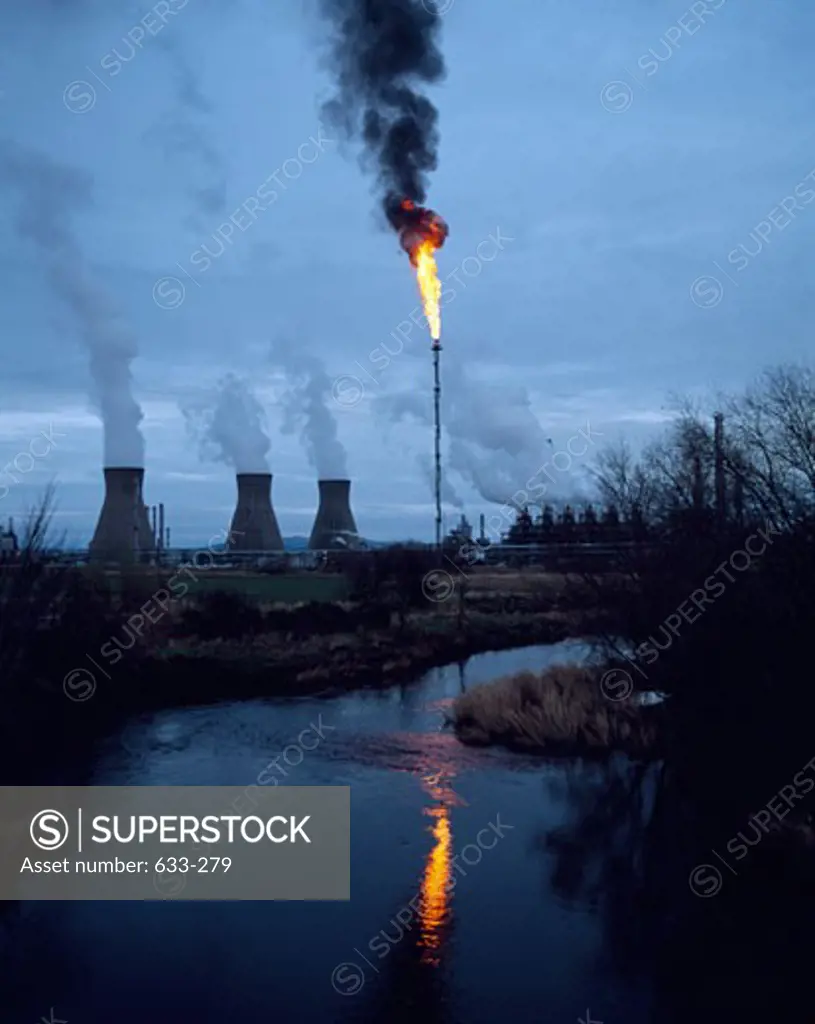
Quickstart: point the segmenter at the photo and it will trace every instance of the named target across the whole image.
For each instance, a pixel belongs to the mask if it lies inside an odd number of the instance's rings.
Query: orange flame
[[[436,246],[433,239],[429,239],[421,244],[418,248],[415,255],[417,277],[425,315],[428,321],[431,337],[435,341],[440,340],[441,330],[441,323],[440,304],[442,288],[438,275],[437,265],[434,256]]]
[[[443,245],[447,235],[448,228],[442,219],[431,210],[424,209],[422,221],[415,231],[409,228],[403,238],[403,242],[409,253],[411,262],[415,268],[425,316],[428,322],[432,340],[438,343],[441,333],[441,298],[442,288],[434,255],[435,251]],[[402,209],[409,212],[418,209],[412,200],[406,198],[401,203]]]

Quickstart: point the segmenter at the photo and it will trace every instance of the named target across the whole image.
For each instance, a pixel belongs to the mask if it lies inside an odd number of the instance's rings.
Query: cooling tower
[[[319,480],[318,484],[319,492],[319,505],[309,544],[310,550],[342,549],[354,547],[360,542],[350,504],[350,480]]]
[[[282,551],[284,546],[271,501],[272,475],[267,473],[238,473],[237,478],[238,503],[231,524],[228,547],[229,551]]]
[[[88,551],[93,560],[123,562],[142,560],[154,554],[155,543],[143,497],[143,486],[144,470],[140,468],[104,468],[105,498],[98,522]]]

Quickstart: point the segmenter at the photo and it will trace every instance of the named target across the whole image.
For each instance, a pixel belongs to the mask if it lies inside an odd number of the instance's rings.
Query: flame
[[[443,245],[449,230],[444,220],[431,210],[417,206],[411,199],[405,198],[400,207],[407,213],[418,215],[417,221],[406,227],[403,236],[403,246],[407,249],[412,264],[415,268],[425,316],[428,322],[432,340],[438,342],[441,335],[441,316],[440,312],[442,287],[434,254]]]
[[[452,850],[452,833],[448,801],[448,789],[440,784],[441,773],[423,779],[427,791],[436,799],[446,801],[425,811],[435,822],[431,831],[435,843],[428,856],[420,889],[418,913],[420,924],[420,935],[419,944],[422,949],[421,962],[435,967],[439,966],[444,929],[450,917]]]
[[[431,337],[435,341],[440,340],[441,330],[441,323],[440,304],[442,287],[438,275],[437,265],[434,256],[436,247],[432,239],[424,242],[419,246],[415,256],[417,277],[425,315],[428,321]]]

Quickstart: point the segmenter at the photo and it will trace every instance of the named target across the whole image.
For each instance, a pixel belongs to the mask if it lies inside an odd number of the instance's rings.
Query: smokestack
[[[480,539],[482,542],[486,539],[485,536],[485,515],[482,513],[479,518],[479,525]]]
[[[693,459],[692,503],[695,510],[701,511],[704,506],[704,480],[700,455],[696,455]]]
[[[150,506],[150,511],[151,531],[153,538],[155,548],[159,547],[157,536],[157,506]]]
[[[228,541],[228,551],[282,551],[284,546],[271,501],[272,473],[238,473],[236,478],[238,494],[237,504],[230,528],[230,535]]]
[[[164,541],[165,527],[165,519],[164,504],[160,502],[159,507],[158,543],[159,549],[163,551],[165,547]]]
[[[350,506],[350,480],[344,479],[318,480],[319,496],[319,505],[309,544],[310,550],[341,549],[355,547],[359,540],[356,524]]]
[[[744,525],[744,480],[740,467],[736,474],[733,489],[733,512],[736,523],[740,527]]]
[[[727,516],[726,499],[726,489],[724,465],[724,431],[723,426],[724,418],[722,413],[716,413],[714,419],[715,485],[715,501],[717,522],[720,528],[725,524]]]
[[[89,548],[91,558],[96,561],[132,562],[140,555],[151,554],[155,551],[147,509],[143,500],[143,486],[144,470],[140,468],[117,468],[104,468],[105,488],[105,498],[98,522]]]

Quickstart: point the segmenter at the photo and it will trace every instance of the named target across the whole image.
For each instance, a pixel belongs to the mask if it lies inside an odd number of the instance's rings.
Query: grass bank
[[[93,703],[114,713],[131,714],[140,711],[260,697],[315,694],[359,687],[385,686],[409,682],[430,669],[488,651],[557,642],[576,635],[574,620],[555,614],[471,615],[463,625],[450,615],[410,615],[403,626],[358,632],[315,634],[297,637],[271,632],[231,639],[170,638],[140,653],[134,653],[109,672],[111,678],[97,677]]]
[[[663,709],[658,705],[644,705],[632,700],[610,701],[602,694],[600,670],[571,666],[555,666],[540,673],[523,672],[480,685],[455,699],[451,717],[455,733],[462,742],[474,745],[498,744],[510,748],[552,755],[589,756],[605,754],[617,750],[636,756],[656,756]]]

